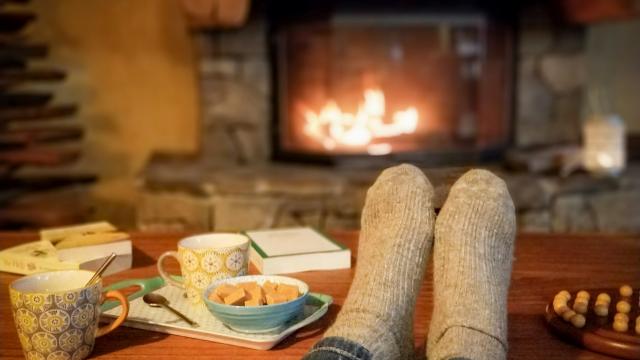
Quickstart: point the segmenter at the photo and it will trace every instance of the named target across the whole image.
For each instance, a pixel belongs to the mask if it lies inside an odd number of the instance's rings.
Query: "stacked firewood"
[[[30,12],[25,0],[0,0],[0,228],[15,228],[51,226],[83,220],[84,215],[79,213],[80,209],[59,206],[43,199],[39,201],[37,195],[81,183],[95,182],[95,175],[69,175],[65,169],[79,158],[81,153],[79,143],[83,136],[83,128],[74,120],[70,120],[78,110],[75,104],[56,102],[52,90],[41,90],[54,88],[65,81],[66,72],[44,64],[50,48],[46,44],[31,42],[27,33],[30,26],[36,19],[35,13]],[[44,168],[49,171],[40,173],[26,170]]]

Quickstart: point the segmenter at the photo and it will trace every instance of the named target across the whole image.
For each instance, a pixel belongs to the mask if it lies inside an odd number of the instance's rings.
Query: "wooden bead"
[[[616,310],[620,313],[625,313],[625,314],[630,312],[631,307],[629,303],[627,301],[621,300],[616,305]]]
[[[614,316],[614,322],[628,322],[629,320],[629,318],[627,314],[623,313],[616,313]]]
[[[586,314],[588,309],[588,302],[584,301],[578,301],[583,299],[576,299],[573,305],[573,310],[579,314]]]
[[[631,286],[627,285],[624,285],[620,287],[619,292],[622,297],[628,297],[632,296],[633,292],[633,290]]]
[[[556,302],[554,301],[553,307],[556,314],[561,315],[568,310],[570,310],[566,303],[567,302]]]
[[[582,290],[578,292],[576,296],[576,299],[580,299],[581,298],[589,300],[590,299],[590,295],[589,292],[585,291],[586,290]]]
[[[601,301],[609,303],[611,302],[611,297],[606,293],[600,293],[597,297],[596,302],[600,302]]]
[[[618,332],[626,332],[628,329],[628,322],[618,321],[614,321],[613,325],[613,329]]]
[[[608,316],[608,305],[607,305],[600,303],[596,303],[595,308],[594,306],[594,311],[597,316]]]
[[[568,303],[567,302],[566,298],[560,295],[557,295],[557,296],[553,298],[555,299],[552,301],[556,302],[566,303],[564,304]]]
[[[586,319],[583,315],[579,314],[575,314],[570,320],[573,326],[577,328],[581,328],[585,326],[586,322]]]
[[[560,296],[564,297],[567,301],[571,299],[571,294],[566,290],[562,290],[556,294],[556,297]]]
[[[569,321],[570,321],[572,317],[576,315],[576,312],[570,309],[568,309],[561,315],[564,320],[568,322]]]

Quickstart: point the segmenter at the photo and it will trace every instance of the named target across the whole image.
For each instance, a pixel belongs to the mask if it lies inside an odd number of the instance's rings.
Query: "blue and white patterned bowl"
[[[204,301],[209,311],[218,319],[230,328],[238,332],[253,333],[260,333],[280,331],[287,322],[302,313],[309,291],[308,285],[302,281],[290,277],[266,275],[249,275],[219,280],[212,283],[206,288],[203,294]],[[210,294],[214,289],[223,284],[235,284],[245,282],[255,282],[262,286],[267,281],[297,286],[301,295],[297,299],[283,303],[277,304],[251,307],[237,306],[216,303],[208,299]]]

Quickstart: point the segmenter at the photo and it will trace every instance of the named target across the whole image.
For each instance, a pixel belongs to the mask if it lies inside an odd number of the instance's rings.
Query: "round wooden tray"
[[[640,359],[640,335],[635,334],[635,318],[640,315],[638,290],[636,290],[631,298],[631,310],[629,314],[629,330],[624,333],[614,331],[612,327],[616,303],[621,299],[617,288],[613,289],[586,289],[591,295],[588,312],[586,316],[586,325],[580,329],[576,328],[569,322],[565,321],[553,311],[552,301],[548,303],[545,312],[545,319],[551,331],[556,335],[564,340],[592,351],[625,359]],[[593,311],[593,306],[597,295],[603,291],[609,294],[612,300],[609,309],[609,317],[598,317]],[[572,307],[577,291],[571,292],[572,298],[567,304]]]

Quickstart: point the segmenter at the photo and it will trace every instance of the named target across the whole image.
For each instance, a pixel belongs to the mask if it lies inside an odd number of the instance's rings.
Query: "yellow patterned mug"
[[[122,303],[122,313],[115,321],[102,327],[98,327],[102,297],[102,280],[90,286],[85,286],[89,279],[93,276],[93,272],[82,270],[66,270],[33,274],[16,280],[10,284],[9,289],[13,315],[19,339],[26,359],[85,359],[91,353],[96,338],[109,333],[121,324],[127,317],[129,305],[127,300],[120,292],[110,291],[104,294],[104,298],[116,299]]]
[[[248,252],[250,240],[245,235],[229,233],[215,233],[191,236],[178,241],[178,251],[169,251],[162,254],[159,258],[157,264],[158,271],[168,284],[174,285],[185,289],[187,296],[192,303],[197,304],[203,303],[202,295],[207,286],[213,281],[231,277],[246,275],[248,271]],[[182,282],[173,279],[164,269],[163,262],[166,257],[174,257],[178,259],[183,278]]]

